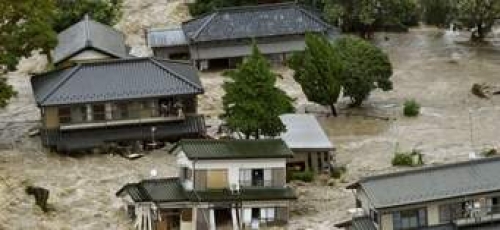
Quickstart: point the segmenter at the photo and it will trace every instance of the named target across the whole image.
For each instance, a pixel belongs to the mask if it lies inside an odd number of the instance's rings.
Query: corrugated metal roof
[[[120,32],[111,27],[92,20],[87,15],[83,20],[75,24],[58,34],[58,44],[54,50],[54,63],[56,64],[65,60],[73,56],[86,49],[93,49],[118,58],[124,58],[128,56],[124,35]]]
[[[138,183],[130,183],[121,188],[116,194],[118,196],[123,196],[127,194],[136,202],[161,202],[159,203],[191,201],[192,202],[217,202],[240,201],[249,201],[292,200],[296,199],[296,195],[292,189],[288,187],[278,188],[261,188],[241,189],[239,194],[233,193],[228,189],[197,191],[190,191],[184,190],[179,178],[165,178],[163,179],[156,179],[144,180]]]
[[[157,28],[148,30],[148,34],[147,37],[148,41],[148,45],[151,47],[162,47],[183,46],[187,46],[188,43],[184,33],[180,27],[178,28],[163,29]]]
[[[242,6],[238,7],[222,8],[208,14],[183,23],[182,27],[186,36],[192,41],[196,42],[248,38],[255,38],[282,35],[303,34],[306,32],[321,32],[325,33],[330,30],[337,30],[325,22],[318,16],[294,3],[281,3],[277,4],[268,4],[253,6]]]
[[[475,160],[464,162],[431,167],[426,167],[421,169],[364,178],[348,188],[361,187],[366,193],[375,208],[385,208],[404,205],[420,203],[466,196],[476,194],[500,191],[500,158],[486,158],[488,159]]]
[[[203,89],[197,73],[193,66],[187,63],[149,58],[134,58],[88,63],[83,63],[61,70],[51,72],[37,76],[32,77],[32,86],[37,103],[42,106],[68,104],[146,98],[176,95],[203,94]]]
[[[237,159],[260,158],[285,158],[292,157],[293,153],[281,139],[267,139],[263,140],[181,140],[178,144],[178,148],[181,148],[189,159]]]
[[[293,149],[314,150],[325,150],[329,151],[334,149],[333,145],[328,138],[324,131],[319,124],[315,116],[310,114],[285,114],[280,116],[281,120],[286,127],[287,131],[280,136],[285,142],[289,148]]]

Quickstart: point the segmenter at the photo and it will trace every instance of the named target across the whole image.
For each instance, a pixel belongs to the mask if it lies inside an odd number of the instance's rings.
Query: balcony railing
[[[467,225],[483,223],[495,221],[500,221],[500,206],[495,205],[493,206],[486,206],[478,208],[467,208],[460,213],[459,216],[455,217],[453,222],[458,226],[462,226]]]
[[[63,123],[59,126],[61,130],[72,130],[81,129],[98,128],[118,126],[126,125],[139,124],[144,124],[161,122],[182,120],[185,119],[185,114],[181,111],[175,114],[171,113],[165,114],[156,113],[152,113],[148,116],[141,117],[140,112],[138,116],[122,117],[118,118],[113,116],[111,119],[97,120],[87,120],[76,122],[71,122]]]
[[[273,180],[241,180],[239,181],[240,187],[269,187],[273,186]]]

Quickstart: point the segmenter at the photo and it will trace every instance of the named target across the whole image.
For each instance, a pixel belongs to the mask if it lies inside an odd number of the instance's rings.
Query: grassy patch
[[[403,111],[405,116],[410,117],[415,117],[419,115],[420,113],[420,104],[413,99],[409,99],[411,100],[406,100],[404,104],[404,109]]]

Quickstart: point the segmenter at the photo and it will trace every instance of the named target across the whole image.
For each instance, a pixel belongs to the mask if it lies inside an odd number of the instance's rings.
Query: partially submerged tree
[[[343,71],[342,63],[338,56],[335,52],[331,44],[325,37],[311,34],[307,34],[305,39],[306,45],[304,52],[294,54],[289,61],[290,67],[295,71],[293,77],[301,86],[304,93],[309,101],[312,101],[325,106],[329,106],[333,115],[337,116],[335,105],[338,99],[341,89],[341,79],[340,77]]]
[[[428,24],[437,26],[441,27],[445,27],[449,25],[452,21],[455,13],[456,5],[456,0],[422,0],[421,3],[423,21]]]
[[[340,55],[343,65],[342,84],[344,96],[350,97],[352,101],[352,106],[360,106],[362,103],[369,95],[372,90],[379,88],[385,91],[392,90],[392,83],[390,79],[392,75],[392,66],[388,57],[381,49],[362,39],[352,36],[347,36],[337,39],[334,46],[335,51],[334,52]]]
[[[89,14],[92,18],[92,19],[108,25],[114,25],[121,16],[121,10],[122,0],[56,0],[57,6],[56,14],[54,20],[53,27],[56,32],[59,32],[65,29],[79,21],[83,18],[85,14]]]
[[[223,105],[224,113],[222,117],[225,121],[231,130],[238,131],[244,134],[247,139],[251,137],[258,138],[263,135],[268,136],[276,136],[285,131],[285,127],[279,118],[279,115],[294,111],[292,100],[286,93],[275,86],[277,78],[277,74],[273,73],[270,68],[270,64],[259,51],[254,43],[252,54],[248,59],[235,70],[227,71],[223,74],[230,79],[224,83],[223,87],[226,93],[223,97]]]
[[[457,9],[458,13],[457,17],[460,22],[465,26],[469,28],[473,29],[472,40],[483,40],[487,34],[491,31],[496,19],[500,18],[500,0],[457,0]]]
[[[15,95],[13,88],[7,84],[6,80],[2,76],[7,71],[14,70],[18,63],[21,57],[26,57],[30,55],[33,50],[40,50],[50,58],[50,51],[57,44],[56,35],[52,29],[50,23],[55,8],[52,0],[2,0],[0,3],[0,78],[0,107],[5,107],[9,99]]]

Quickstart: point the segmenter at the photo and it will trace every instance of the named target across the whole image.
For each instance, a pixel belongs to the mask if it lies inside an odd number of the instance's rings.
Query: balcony
[[[486,223],[496,222],[500,221],[500,205],[493,205],[495,206],[476,207],[472,208],[467,208],[460,213],[460,216],[456,217],[454,221],[453,221],[455,225],[459,227],[464,226],[468,226]]]
[[[68,130],[87,129],[100,128],[120,126],[145,124],[165,122],[174,121],[180,121],[185,119],[185,114],[178,114],[180,115],[160,116],[153,117],[135,118],[126,118],[109,120],[91,121],[87,121],[75,123],[69,123],[61,124],[60,130],[64,131]]]

